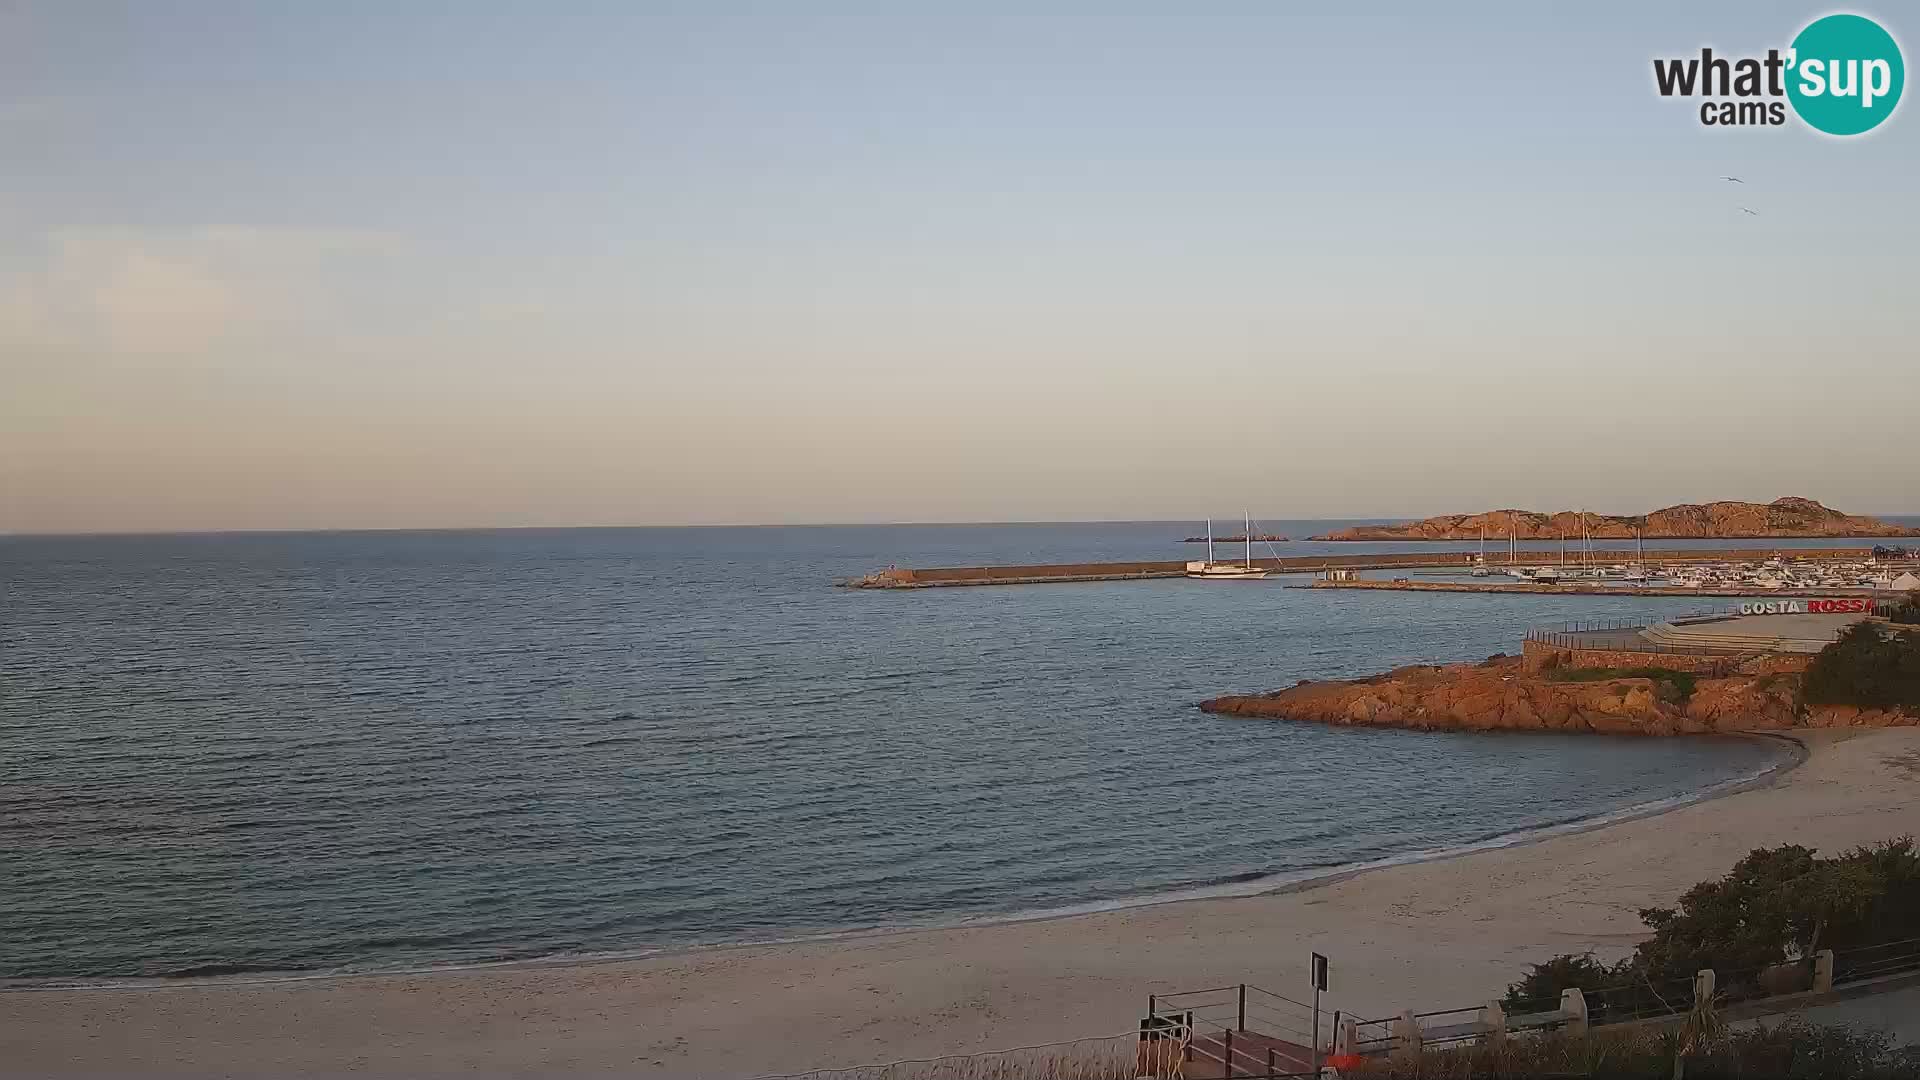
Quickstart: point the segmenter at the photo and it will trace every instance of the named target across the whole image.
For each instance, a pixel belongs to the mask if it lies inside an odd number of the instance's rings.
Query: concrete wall
[[[1522,645],[1526,671],[1536,673],[1556,667],[1579,668],[1629,668],[1654,667],[1712,676],[1730,674],[1735,656],[1708,656],[1624,650],[1570,649],[1527,640]]]

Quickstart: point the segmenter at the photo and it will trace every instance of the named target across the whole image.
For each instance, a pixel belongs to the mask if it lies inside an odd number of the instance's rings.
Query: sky
[[[1780,49],[1825,7],[1790,4],[1609,4],[1103,5],[1026,15],[992,5],[178,3],[0,2],[0,532],[1091,519],[1395,517],[1510,506],[1634,513],[1681,501],[1809,496],[1854,513],[1920,513],[1914,470],[1920,319],[1912,269],[1920,234],[1920,119],[1909,102],[1869,136],[1835,140],[1802,127],[1703,128],[1692,104],[1653,91],[1652,58]],[[1850,7],[1919,42],[1920,12]]]

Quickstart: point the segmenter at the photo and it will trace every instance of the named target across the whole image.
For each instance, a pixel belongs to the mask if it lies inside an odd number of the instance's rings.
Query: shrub
[[[1835,642],[1822,649],[1810,664],[1802,683],[1803,703],[1849,705],[1866,708],[1920,707],[1920,633],[1905,631],[1886,633],[1875,623],[1861,622],[1847,629]]]
[[[1547,671],[1544,677],[1551,682],[1588,682],[1636,678],[1652,680],[1655,685],[1655,694],[1660,700],[1675,704],[1683,704],[1691,698],[1696,688],[1697,677],[1694,673],[1656,667],[1637,667],[1633,668],[1558,668]]]
[[[1535,967],[1508,989],[1507,1007],[1518,1012],[1551,1008],[1564,988],[1618,988],[1604,998],[1605,1008],[1625,1011],[1658,1003],[1656,988],[1684,985],[1699,970],[1710,967],[1719,973],[1721,989],[1735,993],[1758,986],[1762,968],[1804,959],[1823,949],[1836,950],[1840,978],[1847,974],[1849,950],[1920,938],[1920,853],[1911,836],[1821,859],[1812,849],[1794,845],[1752,850],[1723,879],[1697,884],[1682,895],[1676,908],[1644,908],[1639,915],[1653,933],[1628,959],[1609,967],[1586,955],[1561,955]]]
[[[1534,966],[1522,979],[1510,986],[1502,1002],[1503,1009],[1509,1013],[1545,1012],[1558,1006],[1562,990],[1574,988],[1590,992],[1613,986],[1631,975],[1622,968],[1631,964],[1630,960],[1611,966],[1601,963],[1590,954],[1564,954]]]

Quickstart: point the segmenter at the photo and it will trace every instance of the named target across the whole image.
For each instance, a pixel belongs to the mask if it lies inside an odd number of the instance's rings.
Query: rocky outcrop
[[[1201,703],[1201,709],[1215,713],[1346,725],[1468,731],[1526,730],[1666,735],[1812,727],[1881,727],[1920,725],[1920,716],[1897,710],[1864,710],[1841,706],[1800,707],[1796,704],[1799,675],[1787,673],[1697,679],[1605,678],[1588,681],[1560,681],[1552,671],[1530,672],[1523,658],[1500,656],[1479,664],[1404,667],[1373,678],[1350,681],[1306,681],[1270,694],[1220,697]]]
[[[1646,539],[1683,538],[1754,539],[1828,537],[1885,537],[1920,536],[1920,529],[1890,524],[1868,516],[1842,514],[1810,499],[1787,497],[1769,503],[1725,502],[1674,505],[1641,517],[1611,516],[1566,511],[1550,514],[1519,510],[1499,510],[1467,515],[1445,515],[1397,525],[1353,527],[1310,539],[1342,541],[1465,540],[1486,537],[1503,541],[1512,536],[1525,540],[1578,539],[1584,534],[1599,539],[1633,539],[1638,531]]]

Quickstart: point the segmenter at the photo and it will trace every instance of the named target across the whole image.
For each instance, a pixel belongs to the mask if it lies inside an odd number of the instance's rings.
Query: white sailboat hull
[[[1212,580],[1257,580],[1267,578],[1272,571],[1236,563],[1202,562],[1189,561],[1186,566],[1185,577]]]

